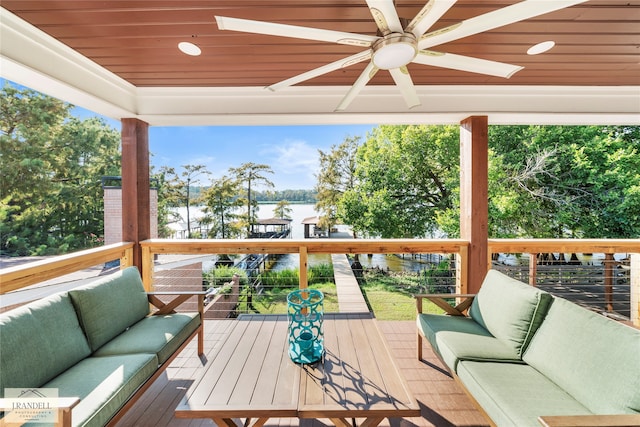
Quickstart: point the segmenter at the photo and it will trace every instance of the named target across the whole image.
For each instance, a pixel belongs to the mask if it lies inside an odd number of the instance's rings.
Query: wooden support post
[[[469,241],[468,261],[467,292],[472,293],[477,293],[487,272],[488,245],[488,116],[471,116],[461,122],[460,137],[460,224],[461,238]]]
[[[468,257],[468,246],[461,246],[458,253],[456,257],[456,294],[464,294],[468,293],[468,264],[469,266]]]
[[[308,276],[307,272],[308,264],[308,255],[306,246],[301,246],[299,249],[299,289],[306,289],[308,286]]]
[[[529,285],[536,287],[537,277],[537,258],[538,254],[536,253],[529,253]]]
[[[614,254],[610,253],[606,253],[604,263],[604,273],[605,307],[607,312],[613,312],[613,286],[615,265]]]
[[[637,327],[640,327],[640,253],[632,253],[630,261],[630,291],[631,295],[630,298],[631,302],[630,307],[630,316],[632,324]]]
[[[153,283],[154,264],[153,259],[154,256],[148,246],[142,247],[142,274],[141,274],[143,282],[144,287],[147,292],[150,292],[154,290]]]
[[[137,119],[127,118],[121,120],[122,126],[121,136],[122,140],[122,224],[123,230],[122,234],[124,242],[133,242],[133,265],[137,266],[141,273],[143,272],[142,263],[142,253],[140,242],[151,238],[150,201],[149,153],[148,134],[148,124]]]

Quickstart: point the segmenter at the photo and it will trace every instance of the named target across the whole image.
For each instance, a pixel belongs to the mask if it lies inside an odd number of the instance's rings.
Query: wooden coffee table
[[[324,321],[325,359],[314,365],[297,365],[290,360],[288,354],[287,329],[287,315],[243,315],[235,321],[215,355],[203,369],[202,376],[193,384],[176,410],[176,418],[210,418],[220,426],[261,426],[271,418],[329,418],[335,425],[352,427],[351,419],[360,418],[362,427],[375,427],[386,417],[411,417],[420,415],[420,410],[398,368],[374,319],[368,314],[325,314]]]

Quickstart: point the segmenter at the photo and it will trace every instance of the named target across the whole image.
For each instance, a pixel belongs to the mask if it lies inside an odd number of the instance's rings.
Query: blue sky
[[[152,155],[151,162],[154,166],[170,166],[180,170],[182,165],[205,165],[214,178],[218,178],[227,172],[230,167],[237,167],[247,162],[269,165],[275,173],[269,177],[277,190],[292,189],[312,189],[315,184],[315,175],[318,171],[318,149],[328,151],[332,145],[338,145],[350,136],[360,136],[364,139],[374,125],[334,125],[330,126],[227,126],[205,127],[149,127],[149,144]]]
[[[318,172],[318,150],[329,151],[331,146],[340,144],[348,137],[362,136],[363,141],[374,125],[326,125],[322,126],[231,126],[191,127],[149,127],[149,146],[151,154],[151,164],[157,168],[164,166],[173,167],[179,173],[183,170],[182,165],[203,165],[212,173],[211,178],[218,178],[227,173],[230,167],[238,167],[244,163],[250,162],[269,165],[274,173],[269,178],[274,184],[276,190],[295,189],[313,189],[316,181],[315,176]],[[94,116],[102,117],[79,106],[72,110],[73,115],[83,119]],[[120,131],[120,121],[101,117],[111,126]]]
[[[338,145],[348,137],[360,136],[364,139],[368,133],[376,125],[328,125],[324,126],[223,126],[201,127],[149,127],[149,144],[151,155],[151,164],[156,168],[163,166],[174,167],[179,174],[183,165],[204,165],[212,173],[211,178],[218,178],[227,173],[230,167],[238,167],[244,163],[250,162],[269,165],[274,173],[270,177],[276,190],[295,189],[312,189],[315,185],[315,176],[318,171],[318,150],[328,151],[332,145]],[[84,119],[95,116],[103,118],[107,124],[120,131],[120,121],[103,117],[86,109],[77,107],[72,110],[72,115]],[[0,84],[4,84],[5,79],[0,79]]]

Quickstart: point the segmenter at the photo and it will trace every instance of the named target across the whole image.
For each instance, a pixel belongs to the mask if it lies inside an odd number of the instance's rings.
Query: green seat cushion
[[[4,395],[5,388],[34,388],[40,386],[91,354],[88,343],[80,326],[75,310],[67,293],[62,293],[50,296],[0,315],[0,396]]]
[[[156,354],[160,363],[166,361],[193,332],[197,329],[201,322],[199,313],[177,313],[166,315],[149,316],[140,321],[123,333],[115,338],[95,352],[94,356],[105,356],[123,354],[146,353]]]
[[[90,284],[73,289],[69,293],[78,313],[79,318],[92,350],[94,351],[146,316],[149,312],[149,303],[138,270],[134,267],[130,267],[95,281]]]
[[[550,294],[511,278],[496,270],[489,270],[482,285],[471,306],[469,312],[470,316],[493,335],[505,344],[513,348],[520,358],[543,319],[552,298]]]
[[[140,354],[136,355],[123,355],[115,357],[90,357],[83,360],[48,383],[43,386],[58,389],[58,397],[78,397],[82,400],[72,411],[72,426],[104,426],[117,412],[143,383],[154,374],[157,368],[157,358],[151,354]]]
[[[513,348],[506,345],[494,337],[485,329],[469,317],[434,314],[419,314],[417,320],[418,328],[422,331],[434,350],[439,353],[442,360],[454,373],[457,369],[457,365],[460,360],[476,360],[521,362],[520,357]]]
[[[540,427],[536,417],[543,415],[590,415],[590,411],[561,388],[530,366],[521,364],[468,361],[461,361],[458,366],[458,377],[475,399],[497,426],[532,427]]]
[[[555,298],[543,323],[534,337],[523,359],[561,387],[596,414],[615,414],[640,412],[640,330],[619,323],[560,298]]]

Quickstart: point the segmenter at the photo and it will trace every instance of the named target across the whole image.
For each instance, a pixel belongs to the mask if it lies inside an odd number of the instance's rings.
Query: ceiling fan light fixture
[[[377,68],[386,70],[399,68],[408,64],[415,58],[418,52],[416,38],[412,34],[406,33],[404,34],[392,33],[380,39],[372,46],[373,52],[372,61]]]
[[[536,55],[547,52],[555,46],[555,42],[553,41],[546,41],[537,44],[531,47],[527,50],[527,54],[530,55]]]
[[[178,45],[179,50],[185,54],[192,56],[199,56],[201,53],[201,49],[196,45],[192,43],[188,42],[180,42]]]

